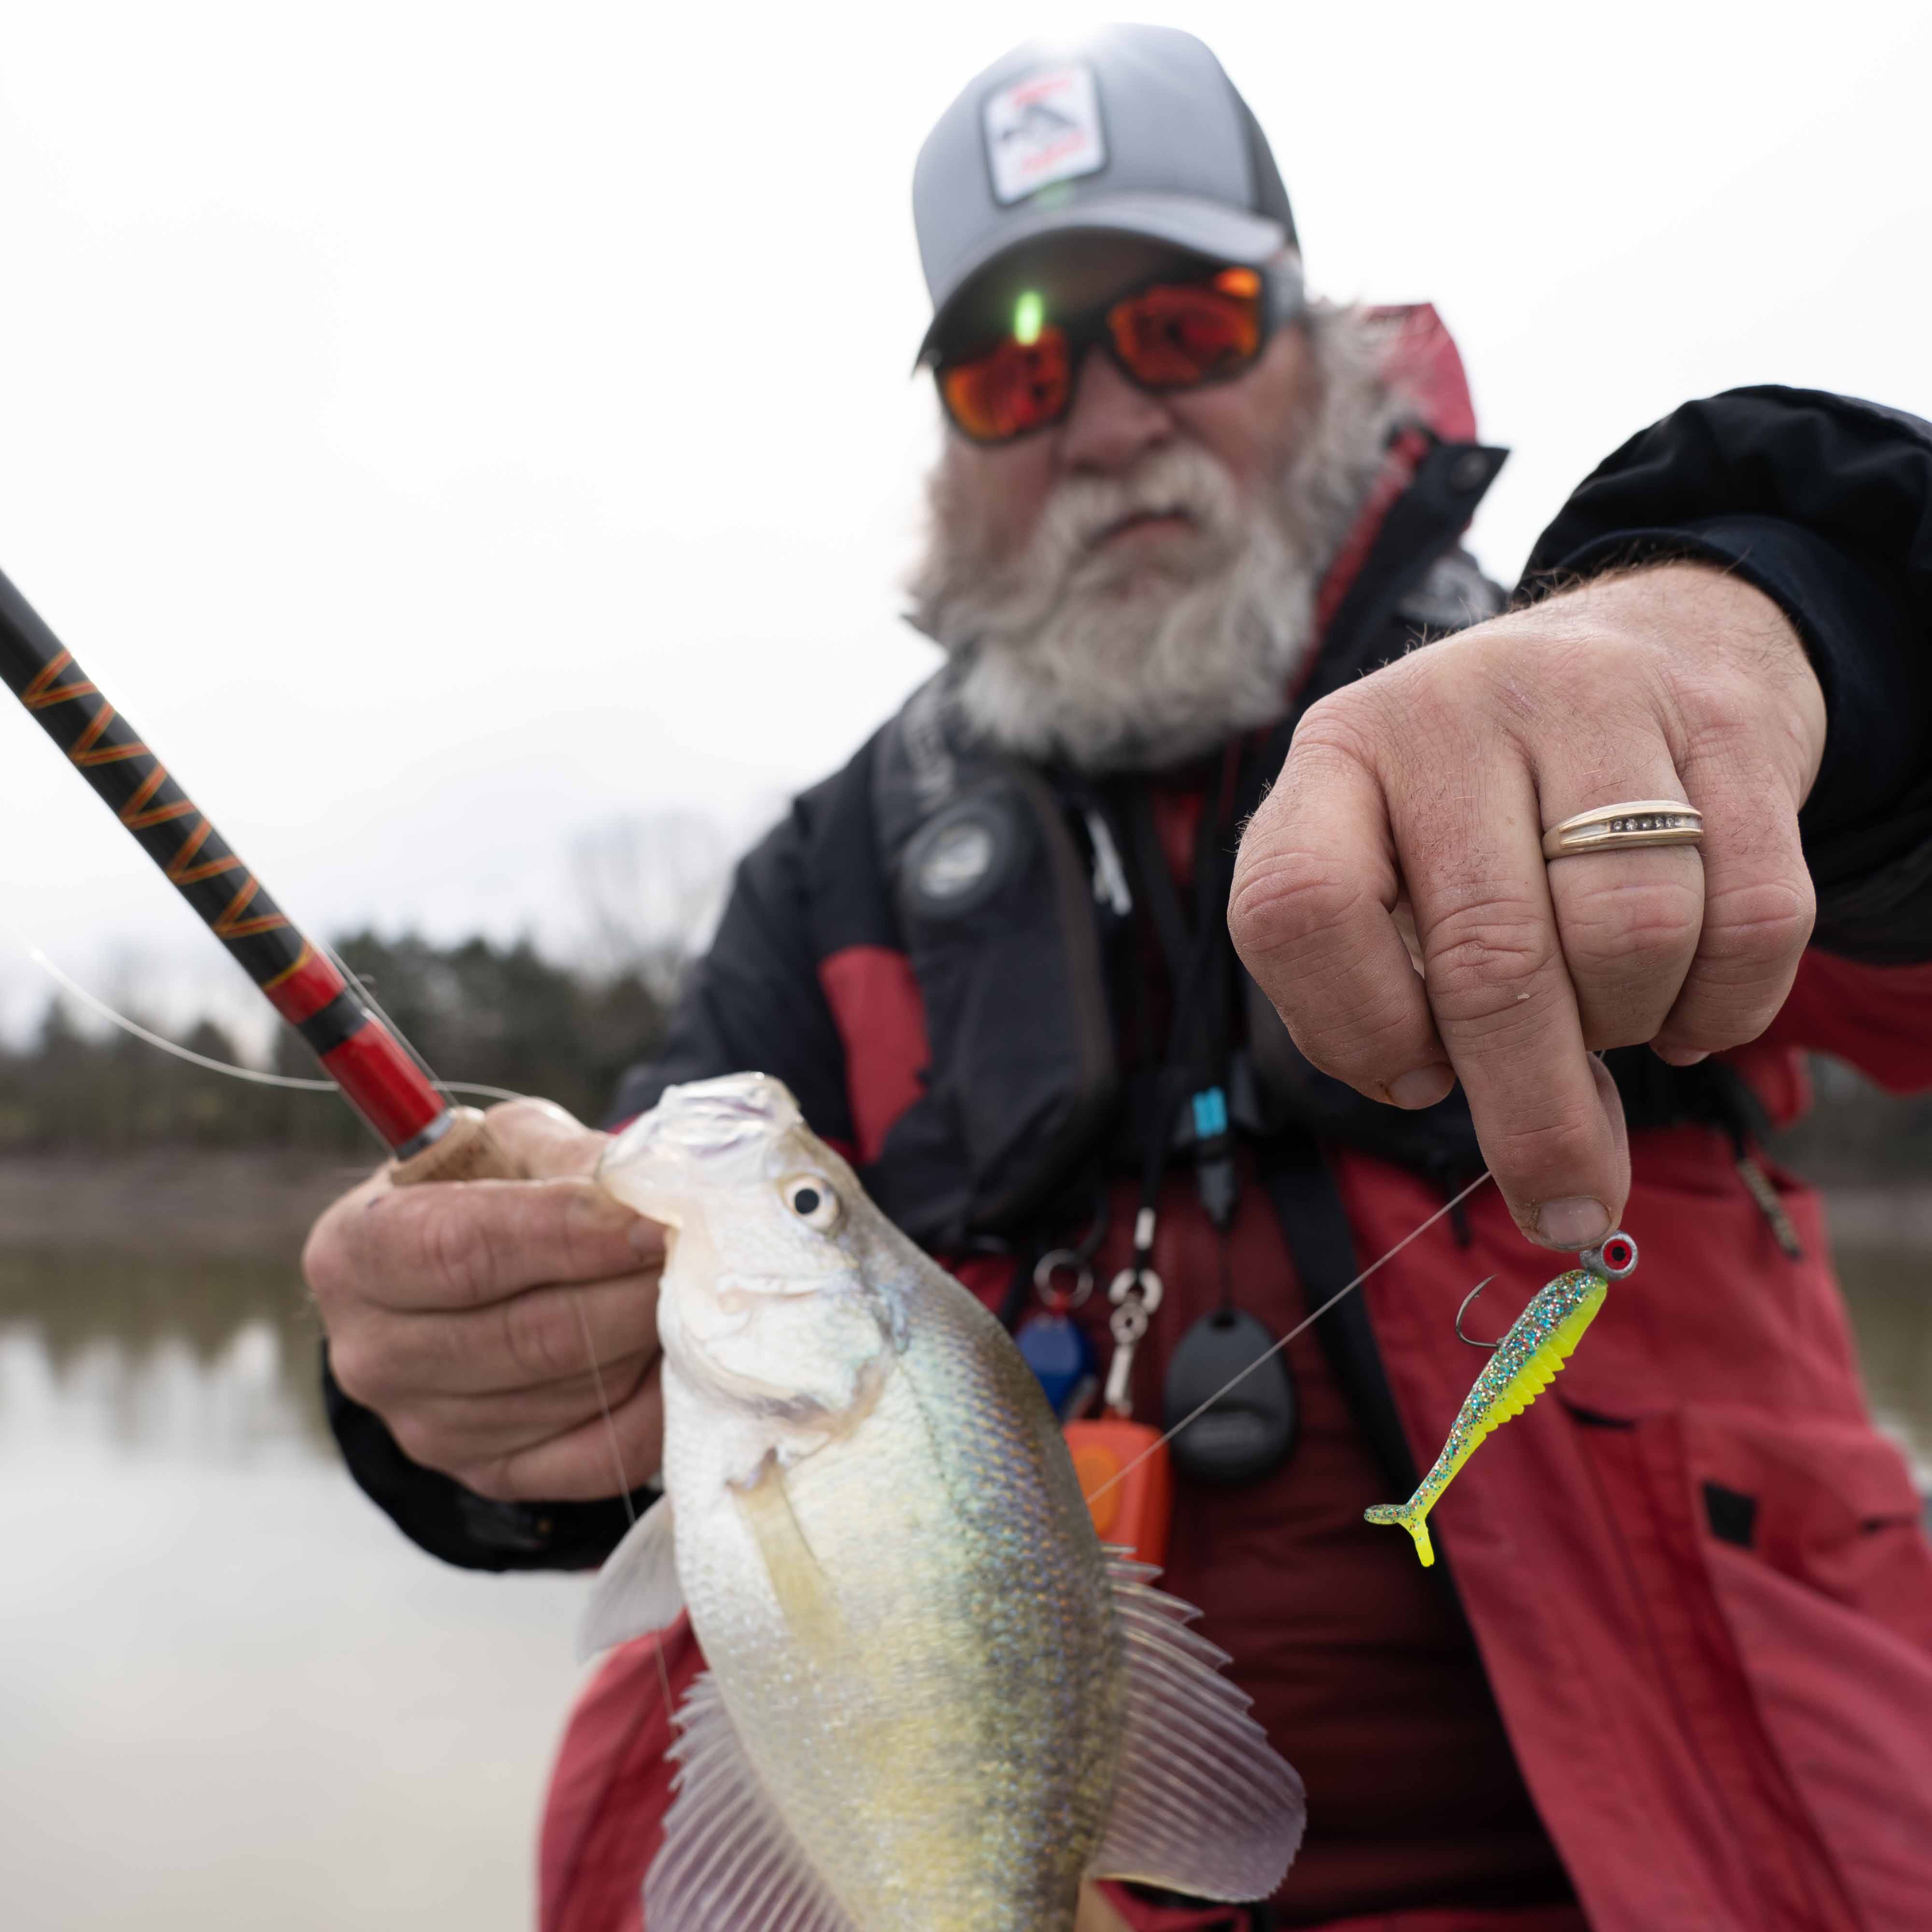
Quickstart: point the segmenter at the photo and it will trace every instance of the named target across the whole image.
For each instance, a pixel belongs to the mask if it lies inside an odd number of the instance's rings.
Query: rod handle
[[[392,1184],[399,1187],[436,1182],[529,1178],[492,1134],[483,1112],[466,1106],[452,1109],[455,1117],[448,1129],[431,1145],[405,1160],[392,1162],[388,1174]]]

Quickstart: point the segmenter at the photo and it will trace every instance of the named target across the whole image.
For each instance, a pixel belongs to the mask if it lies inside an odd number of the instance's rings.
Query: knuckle
[[[1706,908],[1705,955],[1711,962],[1754,965],[1795,958],[1808,941],[1816,916],[1815,894],[1807,875],[1774,878],[1730,888],[1712,897]]]
[[[579,1124],[560,1104],[538,1096],[524,1096],[507,1101],[496,1102],[486,1109],[486,1118],[494,1127],[508,1127],[513,1130],[532,1125],[544,1128],[552,1126],[575,1126]]]
[[[1703,918],[1702,894],[1694,884],[1685,879],[1588,888],[1563,899],[1559,912],[1563,953],[1574,971],[1600,977],[1624,968],[1688,958],[1696,946]]]
[[[1288,845],[1274,845],[1264,853],[1244,854],[1242,869],[1230,901],[1228,922],[1236,950],[1244,959],[1265,959],[1299,951],[1346,922],[1361,902],[1362,885],[1338,875],[1330,860],[1318,854]]]
[[[466,1198],[437,1200],[435,1210],[425,1216],[420,1228],[419,1266],[451,1298],[467,1303],[486,1300],[496,1282],[498,1259],[497,1244],[488,1221]]]
[[[317,1304],[326,1308],[342,1293],[348,1283],[349,1272],[340,1234],[330,1210],[316,1221],[304,1240],[300,1263],[302,1276]]]
[[[1500,1127],[1484,1138],[1492,1166],[1498,1174],[1532,1182],[1531,1192],[1539,1191],[1536,1184],[1540,1177],[1572,1174],[1587,1168],[1597,1153],[1599,1129],[1596,1119],[1582,1110],[1567,1110],[1545,1118]]]
[[[496,1456],[479,1460],[466,1460],[447,1471],[462,1486],[487,1501],[499,1502],[519,1501],[520,1494],[512,1478],[510,1457]]]
[[[501,1304],[502,1339],[506,1356],[515,1370],[532,1384],[549,1383],[584,1372],[588,1366],[583,1334],[562,1318],[563,1312],[555,1297],[524,1293]]]
[[[1418,1052],[1417,1015],[1403,1000],[1391,994],[1343,1014],[1339,1022],[1318,1028],[1294,1030],[1292,1036],[1303,1057],[1319,1071],[1358,1087],[1379,1088],[1414,1063]]]
[[[318,1304],[323,1306],[353,1294],[359,1270],[361,1224],[367,1216],[358,1212],[360,1190],[332,1203],[316,1219],[304,1240],[300,1264],[303,1277]]]
[[[1450,912],[1436,922],[1426,940],[1426,975],[1431,1003],[1439,1018],[1452,1024],[1479,1029],[1511,1020],[1556,964],[1558,946],[1553,926],[1538,907],[1494,899]]]
[[[329,1336],[328,1357],[328,1369],[338,1385],[352,1399],[368,1407],[386,1392],[379,1353],[352,1330]]]
[[[1342,759],[1358,767],[1372,767],[1381,734],[1384,709],[1380,691],[1371,680],[1363,680],[1328,694],[1309,708],[1295,728],[1288,755],[1289,765],[1298,770],[1317,769],[1331,761]]]
[[[398,1446],[410,1460],[422,1467],[447,1470],[447,1447],[442,1432],[428,1418],[414,1412],[403,1412],[384,1418]]]

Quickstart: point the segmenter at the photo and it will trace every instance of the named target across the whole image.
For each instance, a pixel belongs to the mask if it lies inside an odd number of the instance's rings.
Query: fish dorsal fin
[[[1250,1700],[1220,1672],[1227,1655],[1186,1626],[1198,1613],[1179,1600],[1148,1587],[1156,1570],[1114,1550],[1108,1552],[1116,1611],[1124,1640],[1128,1703],[1120,1764],[1106,1835],[1089,1870],[1094,1876],[1130,1880],[1208,1898],[1240,1901],[1269,1898],[1281,1881],[1300,1842],[1306,1810],[1301,1778],[1274,1750],[1247,1709]]]
[[[674,1799],[666,1816],[664,1841],[646,1876],[644,1921],[651,1932],[855,1932],[851,1920],[820,1878],[783,1821],[746,1756],[712,1674],[697,1678],[678,1712],[680,1734],[670,1754],[680,1761]]]
[[[670,1624],[685,1606],[676,1574],[671,1498],[665,1494],[633,1525],[601,1568],[578,1626],[577,1655],[581,1662],[622,1642]]]

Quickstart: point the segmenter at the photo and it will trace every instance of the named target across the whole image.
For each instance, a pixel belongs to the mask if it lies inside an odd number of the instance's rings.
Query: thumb
[[[484,1118],[490,1136],[522,1175],[533,1179],[584,1177],[592,1174],[610,1136],[580,1124],[562,1107],[549,1100],[530,1097],[498,1104],[488,1110]]]

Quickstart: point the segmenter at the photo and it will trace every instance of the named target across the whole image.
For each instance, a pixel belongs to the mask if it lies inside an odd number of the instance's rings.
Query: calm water
[[[329,1449],[314,1385],[314,1336],[290,1271],[231,1263],[189,1264],[0,1252],[0,1873],[5,1925],[23,1932],[187,1932],[221,1924],[340,1932],[392,1927],[506,1932],[530,1924],[534,1825],[550,1752],[578,1678],[570,1639],[584,1580],[467,1576],[418,1553],[348,1484]],[[1932,1480],[1932,1256],[1882,1252],[1852,1258],[1846,1269],[1876,1408]]]
[[[582,1580],[466,1576],[423,1557],[356,1493],[332,1459],[314,1386],[314,1343],[289,1274],[225,1264],[198,1268],[0,1256],[0,1921],[20,1932],[186,1932],[215,1925],[272,1925],[296,1932],[429,1927],[505,1932],[530,1924],[535,1822],[550,1751],[576,1682],[571,1635]]]

